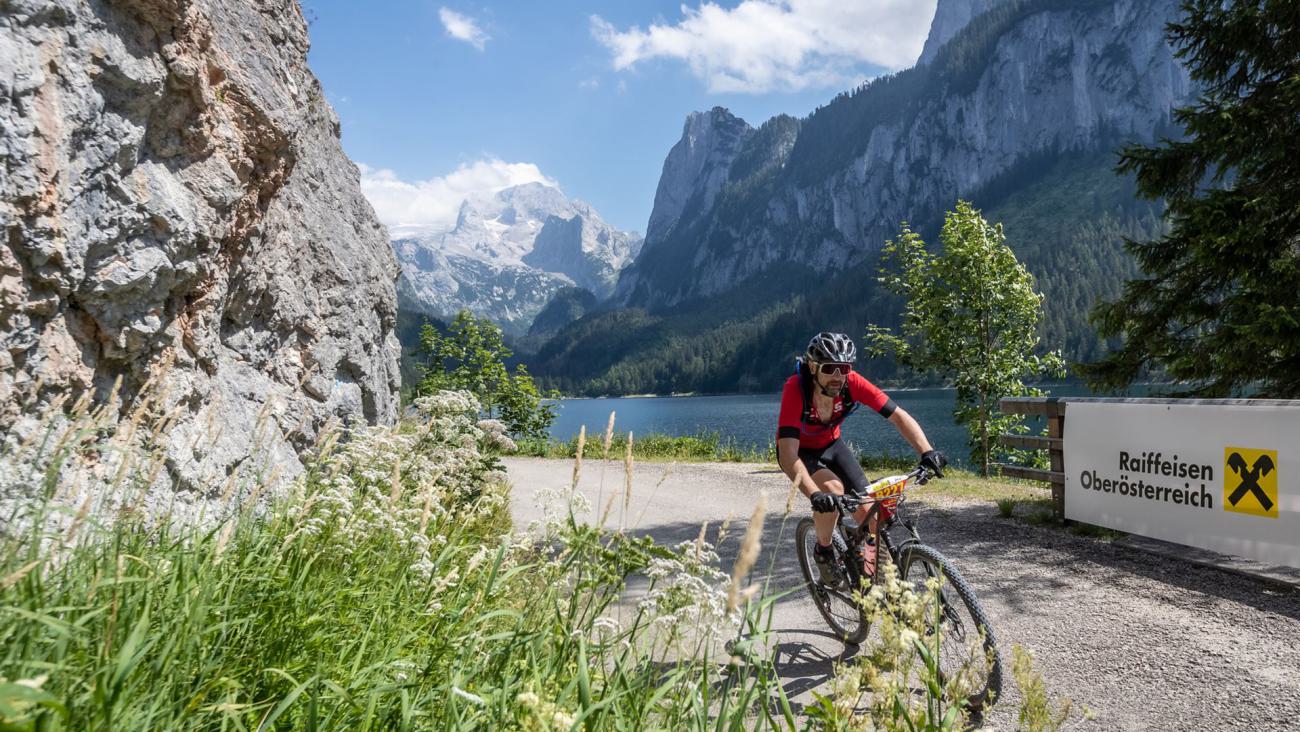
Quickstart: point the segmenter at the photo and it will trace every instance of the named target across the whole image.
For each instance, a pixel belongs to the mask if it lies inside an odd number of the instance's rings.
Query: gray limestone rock
[[[745,142],[754,131],[744,120],[733,115],[726,108],[714,107],[711,111],[691,113],[686,119],[681,137],[669,152],[664,163],[646,233],[648,247],[665,236],[677,222],[690,203],[702,210],[709,210],[727,178],[729,169]]]
[[[1003,0],[938,0],[934,17],[931,24],[927,38],[916,65],[928,64],[944,44],[964,28],[972,20]]]
[[[183,490],[211,491],[257,453],[290,478],[327,421],[383,423],[395,419],[399,381],[395,329],[397,264],[383,228],[359,190],[358,171],[339,147],[339,123],[307,65],[308,29],[294,0],[6,0],[0,3],[0,357],[0,430],[16,432],[53,398],[89,394],[102,401],[120,378],[126,411],[151,375],[161,412],[175,415],[165,436],[166,474]]]

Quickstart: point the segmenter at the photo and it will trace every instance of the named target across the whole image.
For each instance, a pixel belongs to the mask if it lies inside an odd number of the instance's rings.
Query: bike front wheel
[[[867,617],[859,603],[854,601],[852,589],[838,590],[825,586],[821,581],[813,554],[817,541],[813,518],[803,518],[796,527],[795,538],[799,563],[808,589],[818,609],[831,629],[840,640],[849,644],[857,644],[867,637],[870,627]],[[833,544],[837,561],[843,562],[847,545],[837,533]],[[857,572],[852,572],[849,577],[857,577]]]
[[[910,544],[903,549],[900,558],[900,577],[919,597],[924,594],[926,581],[934,577],[939,583],[938,611],[939,651],[937,658],[943,684],[962,675],[966,676],[963,685],[971,691],[964,704],[971,710],[980,710],[1000,695],[1002,676],[1001,662],[992,628],[973,590],[950,561],[934,548],[923,544]],[[930,636],[934,633],[934,613],[929,613]],[[926,645],[933,649],[933,642],[926,638]]]

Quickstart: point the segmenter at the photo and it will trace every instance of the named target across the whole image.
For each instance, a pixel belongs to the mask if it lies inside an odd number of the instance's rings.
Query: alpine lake
[[[615,431],[644,435],[655,433],[677,436],[717,435],[723,444],[731,443],[741,449],[765,452],[774,441],[779,407],[779,390],[769,394],[619,397],[615,398],[567,398],[558,400],[557,417],[550,430],[553,439],[570,441],[584,425],[590,440],[599,440],[606,428],[611,411],[615,413]],[[946,388],[885,389],[892,399],[918,421],[932,444],[957,465],[968,465],[969,439],[966,430],[954,422],[955,390]],[[870,456],[891,455],[902,457],[915,455],[891,423],[862,406],[842,426],[842,435],[857,452]],[[1084,385],[1070,384],[1043,387],[1051,397],[1094,396]],[[1149,392],[1152,388],[1135,387],[1133,396]],[[1040,431],[1043,424],[1029,421],[1031,431]]]

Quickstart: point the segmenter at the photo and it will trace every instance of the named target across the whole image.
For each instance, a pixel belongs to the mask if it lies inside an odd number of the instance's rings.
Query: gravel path
[[[984,720],[989,729],[1013,729],[1017,690],[1009,679],[1009,650],[1015,643],[1031,650],[1052,694],[1074,701],[1073,728],[1104,730],[1300,730],[1300,593],[1182,561],[1161,558],[1055,528],[999,518],[995,506],[944,498],[941,480],[918,491],[912,510],[923,539],[950,557],[976,589],[997,634],[1007,671],[1003,703]],[[715,526],[730,515],[734,526],[719,552],[728,570],[758,493],[766,489],[770,497],[759,568],[765,567],[776,551],[773,584],[778,591],[799,586],[802,580],[793,548],[792,528],[807,504],[798,502],[780,537],[788,481],[775,469],[761,464],[637,464],[627,525],[668,545],[695,538],[703,521]],[[806,592],[797,592],[777,603],[778,664],[787,693],[801,706],[830,679],[832,662],[853,652],[831,637]],[[519,527],[533,518],[537,489],[570,484],[572,461],[516,458],[505,461],[515,487],[512,509]],[[587,461],[579,488],[592,499],[623,488],[622,464]],[[609,522],[618,525],[617,508]]]

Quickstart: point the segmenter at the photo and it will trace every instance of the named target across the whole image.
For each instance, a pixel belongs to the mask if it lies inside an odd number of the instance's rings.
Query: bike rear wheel
[[[812,554],[817,542],[813,518],[804,518],[796,526],[795,539],[800,567],[808,589],[819,611],[837,637],[845,643],[857,644],[867,637],[870,627],[868,620],[860,605],[854,600],[852,589],[836,590],[823,586]],[[837,561],[843,562],[847,546],[837,528],[833,543]],[[854,578],[859,575],[856,571],[848,575]],[[851,588],[854,582],[851,578],[849,584]]]
[[[973,691],[966,701],[968,709],[980,710],[1000,695],[1002,677],[1001,662],[992,628],[973,590],[947,558],[932,547],[921,544],[910,544],[903,549],[900,558],[900,577],[919,595],[924,592],[926,579],[934,578],[940,579],[941,640],[938,658],[940,671],[945,681],[963,673],[969,674]]]

